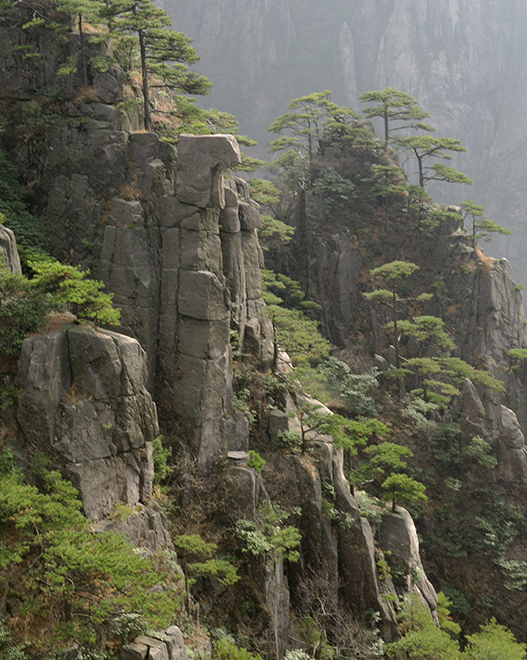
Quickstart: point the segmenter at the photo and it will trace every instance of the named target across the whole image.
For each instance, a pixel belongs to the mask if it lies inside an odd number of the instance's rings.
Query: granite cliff
[[[84,512],[98,528],[121,531],[149,551],[173,548],[169,532],[207,531],[229,552],[237,552],[245,572],[241,587],[226,588],[215,582],[199,584],[205,614],[223,624],[244,624],[271,656],[307,645],[297,618],[330,607],[329,635],[368,657],[376,657],[375,644],[357,624],[357,612],[375,611],[385,641],[398,637],[394,602],[413,591],[436,618],[437,594],[425,572],[413,519],[401,506],[390,512],[377,507],[371,523],[365,516],[344,474],[344,452],[329,437],[312,432],[306,456],[279,448],[280,433],[298,430],[302,395],[276,365],[272,323],[265,314],[261,291],[262,254],[258,240],[261,218],[244,180],[231,173],[241,160],[236,138],[223,135],[181,136],[176,147],[138,129],[139,115],[122,107],[123,79],[117,66],[104,73],[90,72],[91,89],[80,91],[74,75],[64,80],[59,112],[35,133],[9,131],[3,143],[31,192],[32,204],[46,222],[52,253],[61,260],[90,265],[107,286],[122,310],[121,332],[75,323],[73,318],[52,317],[46,331],[25,339],[17,367],[10,365],[3,377],[20,388],[16,403],[2,412],[3,438],[24,463],[41,450],[78,488]],[[475,427],[497,454],[500,468],[492,484],[509,490],[517,501],[526,490],[527,462],[524,437],[511,407],[524,400],[524,385],[504,368],[509,349],[527,346],[521,296],[511,279],[509,266],[463,250],[468,237],[445,225],[432,243],[423,242],[422,260],[444,284],[445,292],[429,310],[447,318],[462,357],[472,364],[489,363],[493,374],[507,379],[509,400],[493,394],[483,400],[469,380],[455,410],[471,433]],[[301,272],[297,273],[309,295],[320,302],[323,330],[337,344],[370,355],[388,348],[379,325],[362,341],[355,338],[366,326],[361,291],[368,258],[353,230],[329,224],[321,231],[320,200],[309,191],[298,211]],[[291,510],[301,534],[299,563],[269,552],[249,563],[232,538],[238,519],[257,520],[260,505],[271,500]],[[8,118],[38,91],[57,84],[53,51],[42,34],[42,48],[51,54],[23,76],[17,32],[0,31],[0,50],[5,56],[3,107]],[[161,429],[172,448],[179,478],[176,507],[169,522],[153,495],[153,441]],[[153,637],[140,638],[121,650],[125,660],[149,657],[184,657],[178,632],[169,628],[162,650]],[[250,410],[240,404],[238,380],[251,379],[264,405]],[[399,226],[383,257],[402,257],[409,238]],[[19,270],[12,234],[1,229],[2,248],[11,271]],[[248,452],[255,442],[269,449],[264,470],[255,469]],[[519,597],[509,598],[505,611],[521,633],[522,604]],[[441,560],[429,550],[430,564],[438,583],[443,581]],[[132,508],[132,516],[116,521],[111,514],[120,503]],[[4,598],[3,614],[13,619],[16,607]],[[398,576],[395,581],[387,567],[388,557]],[[74,53],[77,34],[69,34]]]
[[[236,514],[251,517],[269,494],[289,506],[297,500],[303,511],[298,523],[306,542],[301,570],[276,559],[257,562],[253,567],[256,589],[278,656],[282,656],[296,634],[290,613],[308,573],[322,586],[342,626],[353,609],[380,611],[383,636],[388,640],[398,637],[394,608],[386,594],[396,599],[393,584],[381,581],[377,564],[384,556],[343,475],[343,452],[332,445],[330,438],[313,436],[319,463],[277,454],[261,476],[248,464],[249,422],[247,415],[233,408],[233,332],[245,356],[260,373],[268,374],[274,359],[273,333],[261,296],[262,255],[257,234],[261,221],[255,204],[249,199],[247,183],[229,173],[241,161],[238,146],[232,135],[180,136],[177,149],[152,134],[136,131],[137,116],[118,107],[123,96],[120,70],[114,67],[104,74],[91,72],[92,90],[77,92],[74,80],[66,80],[61,108],[50,124],[28,137],[9,131],[5,144],[22,177],[30,183],[33,206],[45,220],[53,255],[61,259],[93,265],[122,309],[122,333],[74,323],[74,317],[51,316],[46,330],[25,340],[17,367],[9,367],[5,382],[16,382],[20,392],[15,406],[3,413],[6,442],[24,464],[40,451],[77,487],[85,515],[102,530],[120,531],[150,552],[172,548],[165,516],[153,498],[152,442],[161,429],[197,467],[198,486],[187,487],[187,495],[197,507],[218,465],[225,465],[220,481],[226,500],[215,511],[233,526]],[[387,546],[400,556],[409,589],[421,594],[434,613],[437,602],[435,591],[422,571],[412,519],[403,512],[386,517]],[[3,101],[21,106],[31,94],[55,82],[52,61],[31,71],[31,76],[18,76],[20,62],[10,49],[20,35],[0,32],[1,47],[7,62]],[[335,506],[346,523],[339,534],[324,513],[323,486],[335,492]],[[1,229],[9,268],[20,271],[11,232]],[[141,657],[156,644],[141,638],[123,650],[124,657]],[[132,508],[132,516],[116,521],[114,512],[120,504]],[[8,619],[15,607],[7,599],[2,606]],[[295,410],[287,388],[283,388],[289,410]],[[282,412],[282,425],[287,429],[293,422]],[[283,482],[277,492],[274,484],[278,476]]]

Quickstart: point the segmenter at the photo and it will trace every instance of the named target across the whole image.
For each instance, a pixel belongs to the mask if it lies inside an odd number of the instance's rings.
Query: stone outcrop
[[[44,451],[54,459],[54,463],[65,467],[66,474],[78,488],[86,515],[93,520],[98,520],[110,514],[115,504],[122,502],[132,506],[147,502],[151,495],[153,478],[152,442],[158,431],[155,405],[146,388],[146,364],[144,352],[136,340],[106,330],[96,330],[88,326],[72,326],[53,332],[34,336],[24,341],[19,366],[18,380],[21,390],[17,417],[23,441],[35,451]]]
[[[380,526],[380,544],[385,552],[390,552],[392,565],[403,569],[406,576],[406,591],[417,593],[428,607],[437,622],[437,593],[427,577],[424,570],[419,552],[419,544],[416,529],[412,518],[406,509],[398,506],[396,512],[384,512],[382,522]]]
[[[121,650],[121,660],[187,660],[187,653],[182,634],[180,630],[177,626],[172,626],[164,631],[161,631],[158,636],[146,635],[142,635],[138,637],[132,642],[123,646]]]
[[[470,363],[482,356],[486,356],[497,362],[508,362],[508,350],[527,344],[527,330],[524,322],[524,312],[522,296],[513,279],[508,261],[503,259],[466,274],[457,272],[453,269],[445,270],[451,306],[460,305],[455,313],[450,315],[449,325],[454,331],[456,343],[460,349],[461,357]],[[444,257],[453,256],[452,243]]]
[[[360,271],[364,264],[363,259],[356,245],[356,239],[349,229],[330,234],[325,234],[314,229],[322,220],[319,196],[307,194],[305,213],[305,234],[302,239],[307,255],[305,274],[307,276],[308,294],[312,299],[319,301],[322,307],[321,318],[323,332],[334,343],[342,346],[347,344],[349,329],[357,318],[357,308],[359,300],[359,285]]]
[[[500,475],[509,482],[514,482],[519,486],[522,491],[527,491],[527,446],[517,418],[514,412],[505,406],[501,405],[501,422],[498,445],[498,458]]]
[[[181,136],[178,151],[152,133],[129,133],[137,124],[137,119],[114,106],[121,96],[110,91],[123,83],[118,70],[110,69],[104,80],[104,94],[95,79],[96,98],[72,98],[67,101],[68,118],[56,122],[45,135],[43,154],[37,164],[35,193],[48,189],[39,212],[46,219],[55,256],[75,262],[97,263],[96,274],[114,294],[114,302],[122,309],[122,332],[138,340],[147,353],[147,387],[160,403],[165,421],[185,418],[193,428],[194,448],[202,465],[223,449],[247,449],[247,425],[232,410],[232,367],[231,330],[237,337],[237,343],[260,359],[265,370],[272,362],[272,329],[263,312],[260,267],[264,263],[256,232],[262,226],[257,209],[249,200],[247,184],[236,178],[224,178],[224,173],[240,162],[240,152],[234,136]],[[29,155],[22,146],[18,155],[21,164]]]
[[[17,248],[15,236],[11,230],[0,224],[0,263],[2,262],[10,271],[16,274],[21,274],[21,266]]]
[[[266,483],[246,464],[249,428],[246,417],[233,411],[233,346],[254,355],[261,370],[268,370],[273,360],[272,331],[261,296],[262,255],[257,234],[262,225],[257,207],[249,198],[247,183],[228,172],[241,161],[236,139],[225,135],[181,136],[177,150],[150,133],[131,133],[138,120],[115,106],[122,96],[120,71],[113,69],[93,79],[96,98],[79,98],[66,94],[67,118],[57,119],[45,137],[35,168],[35,196],[48,226],[55,255],[76,262],[93,261],[121,309],[124,335],[87,326],[70,326],[26,339],[19,365],[20,394],[17,417],[22,444],[33,450],[43,449],[78,487],[86,514],[96,523],[95,529],[123,532],[136,544],[155,551],[171,546],[161,510],[147,503],[153,490],[152,442],[158,431],[154,394],[168,428],[184,419],[189,441],[202,469],[223,451],[242,464],[230,465],[231,492],[241,500],[232,511],[251,518],[272,484]],[[345,603],[348,609],[372,608],[381,612],[384,637],[392,640],[397,634],[395,611],[383,596],[394,593],[387,581],[381,588],[376,561],[384,555],[374,544],[374,531],[362,517],[344,476],[342,450],[334,448],[328,438],[317,439],[318,464],[280,453],[270,459],[302,509],[303,565],[320,571],[319,580],[326,580],[333,604]],[[329,298],[324,311],[327,329],[332,317],[338,318],[336,336],[344,340],[356,300],[361,261],[349,231],[313,246],[310,265],[318,296]],[[292,631],[290,588],[300,588],[301,573],[279,561],[263,562],[260,580],[280,656],[285,651]],[[179,633],[166,631],[167,639],[143,636],[123,648],[123,660],[186,660]],[[341,525],[334,524],[325,510],[324,486],[330,490]],[[274,415],[271,436],[294,425],[286,415]],[[331,276],[317,277],[317,261],[331,263]],[[21,146],[19,163],[31,157],[31,149]],[[114,510],[119,503],[127,505],[124,516]]]
[[[269,467],[265,468],[263,485],[271,498],[285,497],[289,505],[301,507],[301,517],[299,525],[302,532],[302,566],[290,563],[288,568],[289,582],[294,593],[322,589],[328,607],[334,607],[338,612],[340,603],[355,611],[370,608],[380,613],[383,639],[392,640],[398,637],[395,611],[386,594],[395,595],[392,584],[379,579],[377,562],[384,559],[383,553],[374,542],[374,532],[366,519],[362,519],[358,504],[351,492],[343,472],[343,450],[334,447],[329,437],[315,434],[311,441],[317,462],[317,468],[299,457],[289,458],[279,454],[268,458]],[[293,479],[284,476],[294,468]],[[330,508],[333,512],[333,518],[327,513]],[[314,580],[314,584],[309,583],[308,575]]]

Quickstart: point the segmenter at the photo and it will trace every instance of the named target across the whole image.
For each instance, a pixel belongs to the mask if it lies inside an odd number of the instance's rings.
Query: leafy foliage
[[[398,314],[397,303],[402,301],[399,297],[398,290],[401,285],[420,268],[412,262],[398,260],[384,264],[376,268],[372,269],[371,274],[385,283],[390,289],[382,289],[363,294],[367,300],[376,300],[390,306],[392,314],[392,325],[394,333],[395,353],[395,364],[396,368],[400,368],[400,347],[398,325]]]
[[[121,312],[112,306],[113,295],[102,292],[104,285],[101,281],[86,279],[90,271],[82,271],[76,267],[64,265],[57,261],[48,260],[29,263],[36,275],[32,279],[11,273],[5,266],[0,266],[0,353],[7,355],[18,355],[24,338],[31,332],[37,331],[43,327],[46,315],[53,310],[70,311],[81,320],[93,320],[107,324],[118,324]]]
[[[249,450],[249,458],[248,463],[249,467],[250,467],[258,472],[262,470],[266,463],[266,462],[259,453],[254,450]]]
[[[267,304],[267,313],[273,324],[275,334],[275,338],[289,355],[294,364],[307,361],[315,361],[328,356],[331,345],[322,335],[319,330],[319,323],[308,318],[301,308],[313,306],[308,302],[303,300],[305,296],[298,282],[284,275],[263,270],[262,275],[263,297]],[[298,307],[293,309],[287,308],[291,306]]]
[[[480,632],[474,634],[467,637],[468,643],[465,652],[462,656],[463,660],[525,660],[527,652],[527,644],[517,643],[510,630],[503,626],[498,624],[494,618],[481,626]]]
[[[482,239],[487,241],[491,239],[490,233],[498,233],[504,235],[511,235],[511,231],[484,217],[485,209],[483,206],[477,204],[471,200],[466,199],[461,205],[463,222],[468,216],[472,216],[472,225],[471,232],[473,245],[475,246],[478,240]]]
[[[328,167],[319,172],[313,182],[313,190],[317,193],[321,195],[323,202],[323,207],[326,217],[336,212],[348,210],[356,194],[356,186],[350,179],[340,174],[335,168]]]
[[[45,315],[51,310],[51,305],[44,295],[24,276],[14,274],[5,267],[0,266],[0,353],[4,355],[11,355],[15,356],[19,354],[23,340],[30,333],[38,330],[44,325]]]
[[[114,0],[101,10],[101,15],[108,25],[111,33],[117,38],[123,39],[127,45],[137,41],[141,65],[143,102],[145,129],[150,131],[152,125],[150,99],[150,89],[158,87],[198,94],[206,93],[211,84],[205,77],[189,70],[188,66],[199,59],[194,49],[190,44],[191,40],[182,33],[170,29],[171,22],[167,13],[150,0]]]
[[[466,148],[462,146],[460,141],[452,138],[439,138],[428,135],[415,135],[407,137],[399,137],[396,143],[412,152],[415,156],[418,164],[419,180],[419,186],[424,189],[426,182],[432,180],[440,180],[453,183],[457,183],[472,184],[472,181],[465,175],[450,167],[446,167],[441,164],[435,164],[431,166],[425,165],[429,159],[434,158],[451,160],[452,156],[447,152],[466,152]]]
[[[425,485],[404,474],[392,474],[382,483],[382,489],[385,491],[384,498],[392,501],[392,511],[395,511],[397,504],[402,503],[411,504],[421,500],[427,501],[428,497],[424,494],[425,489]]]
[[[284,158],[280,164],[283,168],[299,170],[295,176],[297,180],[304,180],[309,183],[313,182],[313,167],[316,153],[320,147],[325,131],[346,123],[347,118],[356,115],[351,109],[337,106],[330,98],[332,93],[329,89],[323,92],[319,92],[291,100],[288,111],[276,119],[267,130],[274,133],[290,132],[292,135],[284,135],[271,142],[271,152],[286,150],[288,154],[288,162]]]
[[[14,589],[23,596],[22,621],[46,620],[53,615],[55,622],[53,630],[40,640],[37,629],[32,630],[35,636],[26,639],[32,648],[52,648],[56,651],[73,639],[89,648],[95,648],[103,630],[111,631],[111,621],[126,611],[137,612],[147,626],[160,627],[167,626],[179,602],[170,573],[162,568],[162,558],[154,559],[138,555],[129,540],[116,533],[95,533],[82,513],[76,489],[57,472],[44,469],[40,477],[41,487],[26,484],[8,454],[4,453],[1,463],[0,486],[0,522],[3,538],[10,538],[9,543],[0,543],[0,581],[3,590]],[[162,582],[167,586],[165,590],[151,590]]]
[[[262,657],[258,654],[252,654],[245,648],[236,646],[236,644],[227,637],[223,637],[214,642],[214,657],[218,660],[262,660]]]
[[[233,585],[239,578],[235,566],[228,560],[216,556],[218,546],[214,543],[208,543],[199,534],[185,534],[177,536],[174,540],[174,544],[178,550],[178,557],[181,561],[187,584],[187,590],[195,584],[198,577],[202,576],[214,577],[224,586]]]
[[[374,103],[377,105],[365,107],[363,111],[365,117],[369,118],[380,117],[384,120],[385,142],[389,142],[391,133],[402,129],[411,128],[419,128],[430,131],[435,131],[435,128],[420,121],[431,116],[421,108],[415,98],[409,94],[399,91],[392,87],[388,87],[381,91],[372,91],[363,93],[358,99],[363,103]],[[404,122],[405,123],[393,126],[394,121]]]
[[[272,558],[275,564],[285,559],[293,562],[299,561],[300,555],[297,549],[300,543],[301,537],[299,530],[295,526],[285,524],[291,515],[275,504],[265,500],[258,510],[255,520],[239,519],[236,524],[236,533],[238,537],[244,544],[244,552],[256,555],[264,554]]]
[[[112,306],[113,294],[103,293],[104,284],[96,280],[88,279],[89,271],[83,271],[76,267],[62,264],[57,261],[47,260],[38,262],[31,262],[30,265],[37,275],[32,281],[33,286],[45,294],[51,306],[55,309],[69,310],[80,319],[88,319],[97,321],[104,324],[119,324],[120,311]]]
[[[173,469],[169,464],[169,460],[172,455],[172,447],[163,447],[163,436],[159,435],[153,439],[153,451],[154,473],[154,484],[160,486],[165,482],[172,473]]]
[[[354,374],[346,363],[331,356],[319,364],[317,369],[326,379],[326,386],[330,393],[345,400],[347,404],[347,412],[351,417],[360,416],[372,416],[377,413],[375,403],[371,393],[379,387],[378,371],[375,367],[362,374]]]
[[[450,635],[459,633],[459,627],[452,624],[448,613],[449,601],[440,595],[439,616],[440,628],[436,627],[427,608],[415,594],[411,594],[404,600],[400,617],[400,626],[405,637],[386,646],[388,657],[400,660],[524,660],[527,652],[527,645],[517,642],[511,632],[504,626],[497,624],[496,620],[492,619],[481,626],[479,632],[467,636],[467,644],[465,650],[461,652],[458,644]]]

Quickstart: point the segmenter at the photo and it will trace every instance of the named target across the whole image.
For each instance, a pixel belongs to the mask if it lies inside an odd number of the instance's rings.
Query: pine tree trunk
[[[146,50],[145,39],[143,31],[139,30],[138,34],[139,38],[140,52],[141,62],[142,82],[144,105],[144,126],[146,131],[151,131],[152,125],[150,102],[150,96],[148,80],[148,74],[146,58]]]
[[[80,53],[81,67],[82,71],[83,83],[84,87],[88,87],[87,68],[86,55],[85,50],[84,37],[82,15],[78,13],[78,27],[79,31]]]

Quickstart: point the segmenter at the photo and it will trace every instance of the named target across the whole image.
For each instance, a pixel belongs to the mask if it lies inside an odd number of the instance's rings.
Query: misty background
[[[290,99],[328,88],[334,92],[333,101],[361,112],[357,97],[364,92],[391,86],[413,95],[432,118],[428,121],[437,127],[437,136],[459,139],[469,152],[458,155],[449,163],[473,179],[474,186],[447,185],[431,191],[436,201],[457,204],[469,198],[486,207],[487,217],[512,230],[513,236],[496,238],[484,248],[495,257],[506,257],[511,263],[515,280],[527,283],[527,257],[523,248],[527,240],[527,78],[527,0],[318,0],[162,0],[162,5],[172,18],[174,28],[192,37],[201,61],[196,68],[215,82],[211,95],[198,100],[205,107],[215,107],[234,114],[240,123],[240,132],[260,141],[255,154],[268,159],[267,148],[273,136],[266,131],[273,120],[286,111]]]

